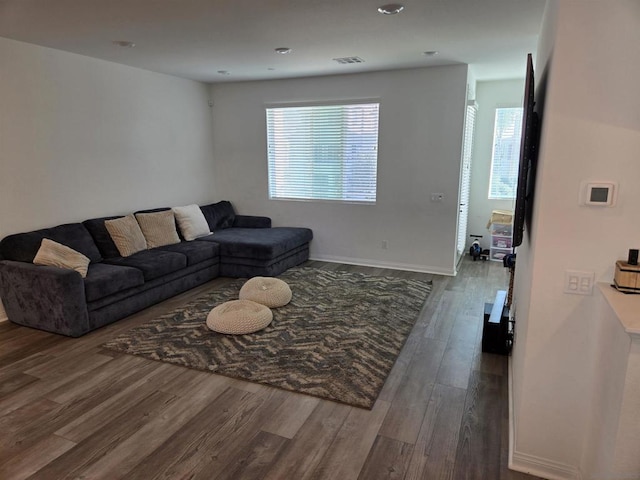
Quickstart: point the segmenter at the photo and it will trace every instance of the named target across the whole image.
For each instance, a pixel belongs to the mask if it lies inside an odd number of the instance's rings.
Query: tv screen
[[[518,174],[514,215],[513,234],[513,246],[519,246],[522,242],[526,225],[527,231],[530,231],[533,202],[533,196],[535,185],[535,174],[538,144],[538,114],[534,111],[535,101],[534,92],[535,88],[534,73],[532,55],[528,53],[523,106],[523,115]]]

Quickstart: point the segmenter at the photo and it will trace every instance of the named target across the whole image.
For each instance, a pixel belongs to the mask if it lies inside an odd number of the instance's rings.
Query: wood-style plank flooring
[[[278,389],[103,350],[99,345],[121,332],[171,310],[213,286],[229,281],[223,277],[76,340],[6,323],[0,325],[0,478],[4,480],[37,479],[226,479],[312,480],[437,479],[526,480],[534,477],[508,470],[508,416],[507,357],[481,353],[483,306],[508,284],[508,273],[499,263],[464,260],[458,277],[449,277],[308,261],[307,266],[434,280],[432,291],[372,411],[365,410]]]

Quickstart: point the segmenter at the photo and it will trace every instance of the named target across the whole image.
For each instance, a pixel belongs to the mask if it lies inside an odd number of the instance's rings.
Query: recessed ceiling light
[[[217,73],[221,75],[230,75],[230,72],[226,70],[218,70]]]
[[[427,51],[423,52],[423,55],[428,57],[432,57],[437,55],[440,53],[437,51]]]
[[[292,49],[287,47],[277,47],[279,48],[275,48],[275,52],[279,54],[284,55],[288,54],[292,52]]]
[[[267,70],[270,71],[275,71],[275,68],[271,67],[268,67]]]
[[[385,4],[387,5],[383,5],[378,8],[378,12],[387,15],[394,15],[399,13],[404,10],[404,5],[400,4]]]
[[[114,45],[125,48],[131,48],[135,47],[135,43],[134,43],[130,41],[117,40],[112,42]]]

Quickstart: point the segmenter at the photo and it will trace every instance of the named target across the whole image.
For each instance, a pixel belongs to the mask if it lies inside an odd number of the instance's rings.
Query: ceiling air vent
[[[359,57],[355,56],[354,57],[350,57],[334,58],[333,60],[340,64],[349,64],[364,63],[364,60]]]

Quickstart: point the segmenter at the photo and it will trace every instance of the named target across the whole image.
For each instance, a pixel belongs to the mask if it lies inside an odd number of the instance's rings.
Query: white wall
[[[517,467],[538,467],[538,473],[549,478],[592,478],[584,458],[590,432],[593,392],[602,388],[595,373],[598,362],[597,337],[602,322],[593,296],[563,294],[565,270],[593,271],[597,281],[612,282],[614,261],[626,258],[628,248],[640,247],[640,223],[638,219],[640,164],[637,157],[640,150],[640,97],[637,92],[637,79],[640,73],[640,14],[640,4],[635,0],[617,0],[613,2],[584,2],[580,0],[550,0],[538,54],[537,73],[548,71],[548,78],[537,182],[533,227],[518,253],[515,302],[517,335],[513,356],[515,439],[513,455]],[[618,202],[614,208],[583,207],[578,204],[579,184],[585,180],[609,180],[620,183]]]
[[[208,85],[87,57],[0,38],[0,188],[0,238],[10,234],[103,215],[125,213],[142,208],[206,201],[212,196],[213,168],[212,162],[211,113],[208,103]]]
[[[514,79],[516,80],[492,81],[478,82],[476,86],[476,99],[478,106],[476,117],[476,124],[471,175],[470,206],[469,212],[468,235],[484,235],[480,242],[482,248],[488,249],[490,245],[490,235],[487,227],[487,223],[494,209],[502,209],[513,210],[515,200],[497,200],[488,198],[491,164],[493,148],[493,139],[496,108],[507,107],[522,107],[524,84],[524,79]],[[523,77],[527,58],[523,58]],[[467,244],[471,243],[468,238]]]
[[[313,258],[452,274],[454,270],[459,178],[467,73],[466,65],[282,81],[224,84],[212,86],[216,177],[216,196],[231,199],[239,212],[272,216],[275,225],[309,226],[314,232],[311,254]],[[301,202],[268,200],[266,147],[265,104],[282,102],[339,100],[354,98],[380,98],[380,119],[377,202],[374,206],[324,202]],[[430,203],[430,192],[444,192],[444,203]],[[382,249],[382,240],[387,240],[388,250]]]

